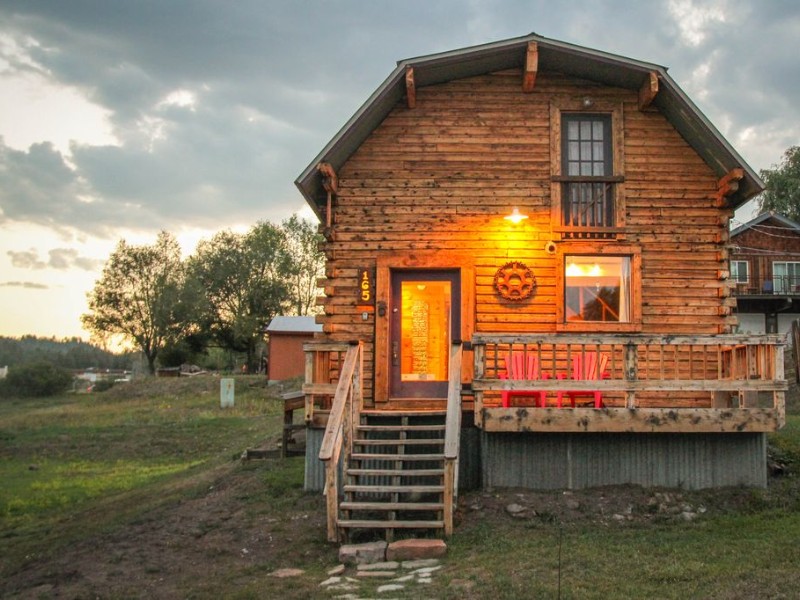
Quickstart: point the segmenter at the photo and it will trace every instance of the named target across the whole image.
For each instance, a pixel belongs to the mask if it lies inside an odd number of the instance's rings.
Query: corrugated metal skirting
[[[325,464],[319,458],[319,454],[325,431],[324,429],[306,427],[306,442],[304,488],[305,491],[322,491],[324,487],[325,475]]]
[[[533,489],[576,489],[610,485],[635,484],[644,486],[695,489],[741,485],[765,487],[767,479],[766,460],[766,433],[723,434],[553,434],[531,433],[482,433],[481,442],[483,471],[482,476],[483,487],[517,487]]]
[[[459,462],[459,488],[463,490],[479,489],[481,484],[481,472],[480,463],[481,459],[479,430],[473,427],[464,427],[461,433],[461,444]],[[304,491],[322,491],[324,487],[325,475],[325,464],[319,460],[319,453],[325,430],[317,428],[306,428],[306,443]]]

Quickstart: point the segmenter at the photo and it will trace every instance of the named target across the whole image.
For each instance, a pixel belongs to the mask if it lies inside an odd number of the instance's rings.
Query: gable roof
[[[337,172],[405,95],[405,67],[413,67],[415,84],[418,88],[516,67],[524,67],[528,43],[537,42],[539,56],[539,71],[553,71],[618,87],[638,90],[651,72],[656,72],[660,78],[659,91],[653,103],[720,178],[734,168],[743,168],[745,177],[739,182],[739,189],[729,197],[732,206],[737,207],[763,190],[763,182],[667,73],[665,67],[551,39],[532,33],[522,37],[399,61],[393,71],[297,178],[295,184],[320,219],[326,196],[317,166],[320,162],[330,163]]]
[[[757,217],[743,224],[732,230],[730,236],[731,238],[749,229],[762,224],[767,221],[771,220],[777,222],[783,227],[791,230],[795,233],[800,234],[800,224],[780,214],[771,211],[763,213]]]
[[[316,323],[314,316],[275,316],[265,330],[269,333],[313,333],[322,331],[322,325]]]

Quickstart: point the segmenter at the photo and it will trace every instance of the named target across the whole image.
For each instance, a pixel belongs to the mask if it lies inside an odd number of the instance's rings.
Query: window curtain
[[[631,297],[631,260],[628,256],[621,259],[620,272],[619,312],[619,322],[630,322],[631,306],[630,307]]]

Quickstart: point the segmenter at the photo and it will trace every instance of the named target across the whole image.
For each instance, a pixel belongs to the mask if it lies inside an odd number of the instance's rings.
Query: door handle
[[[392,366],[398,367],[400,363],[399,358],[399,341],[392,341]]]

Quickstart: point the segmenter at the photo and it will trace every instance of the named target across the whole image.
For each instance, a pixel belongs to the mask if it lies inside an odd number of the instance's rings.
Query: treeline
[[[133,358],[130,354],[115,354],[77,338],[62,339],[37,337],[32,335],[25,335],[20,338],[0,337],[0,367],[12,367],[34,363],[48,363],[65,369],[74,370],[90,368],[107,369],[129,369]]]
[[[279,225],[260,221],[245,233],[222,231],[199,243],[193,256],[183,257],[175,236],[162,230],[154,244],[135,246],[121,240],[107,261],[102,274],[88,298],[88,312],[81,317],[84,327],[99,339],[122,338],[141,351],[151,373],[159,366],[171,366],[189,362],[200,364],[213,348],[230,356],[243,355],[248,369],[255,373],[260,364],[260,349],[267,326],[275,315],[311,315],[316,309],[317,281],[324,273],[324,258],[319,249],[320,238],[316,225],[293,216]]]

